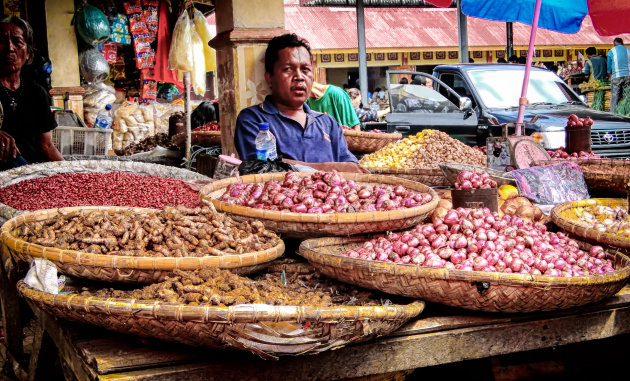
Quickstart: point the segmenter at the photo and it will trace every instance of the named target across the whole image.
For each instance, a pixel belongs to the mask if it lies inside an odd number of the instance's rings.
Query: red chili
[[[163,177],[138,175],[125,172],[95,173],[73,173],[61,174],[23,181],[0,189],[0,202],[16,209],[29,211],[41,209],[75,206],[99,205],[106,206],[129,206],[161,209],[165,206],[183,205],[190,208],[196,207],[200,205],[198,193],[181,180]]]

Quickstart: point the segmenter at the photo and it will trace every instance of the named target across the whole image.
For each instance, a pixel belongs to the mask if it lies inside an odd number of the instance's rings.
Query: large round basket
[[[625,187],[630,180],[630,161],[619,159],[578,159],[570,161],[577,163],[581,168],[587,185],[590,189],[601,190],[623,194],[627,193]],[[534,162],[534,165],[547,165],[556,163],[567,160],[557,159],[552,160],[540,161]]]
[[[299,254],[305,258],[321,273],[344,282],[393,294],[402,295],[462,308],[495,312],[523,312],[546,311],[570,308],[598,301],[615,294],[622,288],[630,275],[630,259],[618,252],[610,252],[608,257],[614,260],[616,271],[605,275],[568,278],[514,274],[451,270],[364,260],[346,257],[338,254],[360,246],[366,238],[352,237],[350,238],[326,238],[306,240],[300,245]]]
[[[347,180],[353,180],[358,183],[401,185],[412,191],[430,193],[433,199],[425,205],[397,210],[372,212],[315,214],[265,210],[230,204],[217,200],[223,195],[230,184],[238,182],[247,183],[263,183],[270,180],[283,180],[286,174],[282,173],[251,174],[238,178],[228,178],[205,185],[200,192],[200,196],[203,200],[212,202],[217,210],[228,214],[238,220],[259,220],[270,230],[291,237],[345,236],[365,233],[398,230],[413,226],[423,221],[437,206],[439,199],[435,191],[424,184],[392,177],[366,174],[350,173],[339,173]],[[313,173],[296,173],[302,177],[309,176]]]
[[[393,304],[385,306],[347,306],[341,305],[329,307],[301,306],[275,306],[263,304],[249,304],[225,307],[211,306],[197,306],[125,299],[86,297],[76,295],[54,295],[35,290],[21,281],[17,285],[19,294],[45,311],[57,317],[96,325],[119,332],[170,341],[175,341],[194,346],[230,347],[255,353],[264,358],[276,358],[281,355],[316,354],[348,344],[367,340],[390,333],[421,313],[425,307],[423,301],[414,301],[407,304]]]
[[[264,269],[269,263],[283,254],[284,250],[284,244],[281,239],[277,246],[267,250],[236,255],[193,257],[143,257],[95,254],[72,250],[66,250],[30,243],[16,237],[15,233],[24,223],[50,220],[63,213],[66,218],[75,215],[83,215],[95,210],[105,210],[113,212],[125,210],[145,211],[147,209],[118,207],[77,207],[36,211],[22,214],[11,219],[0,228],[0,239],[4,246],[15,259],[29,261],[35,258],[43,258],[53,262],[61,273],[72,276],[89,279],[112,282],[141,283],[153,283],[163,280],[176,269],[183,270],[193,270],[211,267],[217,267],[231,270],[240,274],[248,274]]]
[[[431,186],[445,186],[450,184],[439,167],[433,168],[418,168],[404,169],[382,168],[366,168],[373,174],[392,176],[419,182]]]
[[[114,160],[89,160],[59,161],[28,165],[0,172],[0,187],[4,187],[27,180],[43,177],[49,177],[57,174],[70,173],[81,173],[98,172],[102,173],[117,172],[127,172],[141,175],[145,175],[174,178],[177,179],[209,179],[208,177],[198,173],[183,169],[163,165],[141,162],[125,160],[116,160],[114,156]],[[9,219],[22,212],[22,211],[0,203],[0,225]]]
[[[590,199],[566,202],[556,205],[552,210],[550,215],[554,223],[563,230],[585,239],[591,242],[595,242],[610,246],[621,248],[630,248],[630,237],[626,237],[606,232],[599,231],[593,228],[591,224],[581,221],[576,212],[581,208],[600,205],[614,208],[621,207],[627,210],[628,206],[627,199],[605,198],[600,198],[596,199]]]
[[[402,134],[398,133],[379,133],[359,131],[349,130],[344,130],[343,133],[347,142],[348,148],[351,152],[364,153],[370,153],[375,152],[384,147],[388,144],[399,140],[402,138]]]
[[[511,185],[516,186],[516,181],[505,172],[500,171],[485,167],[468,164],[449,162],[443,162],[439,164],[440,168],[451,185],[455,184],[458,174],[462,171],[475,171],[478,173],[487,172],[494,181],[496,181],[499,186],[504,185]]]

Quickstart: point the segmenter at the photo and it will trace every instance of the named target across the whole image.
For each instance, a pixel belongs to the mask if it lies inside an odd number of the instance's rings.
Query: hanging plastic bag
[[[80,54],[80,61],[79,66],[80,72],[87,82],[100,82],[106,80],[109,74],[109,65],[103,55],[96,48],[90,48]]]
[[[205,71],[216,71],[216,51],[207,44],[213,38],[213,34],[208,24],[206,19],[203,15],[199,10],[195,10],[193,18],[193,21],[195,29],[201,38],[203,45],[203,49],[205,61]]]
[[[191,80],[193,89],[196,95],[204,95],[206,90],[206,78],[205,61],[203,51],[203,43],[200,37],[196,31],[192,31],[192,36],[193,67],[191,74]]]
[[[169,68],[183,71],[192,72],[193,68],[192,38],[191,33],[192,32],[187,12],[185,10],[179,17],[173,31],[173,35],[169,52]]]
[[[110,37],[110,27],[108,19],[101,10],[91,5],[87,5],[76,14],[76,26],[78,34],[80,35],[85,42],[93,46],[105,41]]]

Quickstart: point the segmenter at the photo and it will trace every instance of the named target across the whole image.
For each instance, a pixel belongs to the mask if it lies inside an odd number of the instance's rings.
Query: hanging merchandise
[[[158,23],[159,19],[158,16],[158,12],[159,0],[142,0],[143,13],[148,31],[150,36],[150,40],[153,41],[157,38]]]
[[[126,16],[122,14],[118,13],[114,17],[111,27],[110,40],[115,43],[126,45],[132,44],[131,35],[129,29],[128,20]]]
[[[156,100],[158,92],[157,89],[157,81],[150,79],[154,77],[153,69],[143,69],[141,72],[141,79],[142,83],[140,91],[140,103],[147,103]]]
[[[169,52],[169,68],[174,70],[176,69],[183,72],[192,72],[193,68],[192,43],[191,28],[188,14],[185,10],[179,17],[176,23],[173,31],[173,35]]]
[[[109,64],[115,64],[117,60],[117,56],[118,44],[112,42],[108,42],[103,44],[103,47],[101,52]]]
[[[203,51],[203,43],[200,37],[196,31],[192,31],[192,39],[193,69],[191,73],[191,77],[192,85],[194,91],[196,95],[204,95],[206,90],[206,78],[205,61]]]
[[[84,51],[80,55],[80,65],[79,63],[80,72],[87,82],[100,82],[105,80],[109,74],[109,66],[104,56],[96,48],[91,48]]]
[[[195,9],[193,20],[196,32],[199,34],[203,43],[203,49],[205,61],[205,71],[216,71],[216,51],[210,47],[208,43],[213,37],[212,33],[205,17],[199,10]]]
[[[105,14],[99,9],[90,5],[84,6],[84,8],[77,12],[75,21],[78,34],[80,35],[85,42],[93,46],[99,43],[106,41],[110,35],[110,28],[108,20]]]
[[[147,27],[142,7],[139,0],[131,2],[125,2],[124,5],[129,21],[129,26],[132,38],[135,54],[136,67],[139,69],[152,68],[154,64],[155,53],[151,47],[151,36]]]

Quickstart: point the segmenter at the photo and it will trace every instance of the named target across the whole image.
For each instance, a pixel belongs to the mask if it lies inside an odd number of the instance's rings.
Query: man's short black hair
[[[399,84],[407,84],[409,83],[407,78],[405,77],[404,77],[400,79]]]
[[[615,38],[613,42],[615,46],[618,45],[622,45],[624,44],[622,38],[618,37],[616,38]]]
[[[425,77],[418,74],[414,76],[412,81],[411,84],[418,85],[426,85],[426,79]]]
[[[520,64],[526,64],[527,62],[527,58],[522,56],[520,57],[519,57],[517,62]]]
[[[588,47],[585,51],[586,54],[589,55],[596,55],[597,53],[597,51],[595,47]]]
[[[508,58],[508,62],[514,62],[514,63],[518,62],[518,57],[516,55],[512,55]]]
[[[295,47],[305,47],[309,54],[312,60],[311,48],[310,48],[309,42],[293,33],[288,33],[272,38],[269,42],[265,54],[265,71],[268,73],[273,74],[273,68],[275,63],[278,59],[278,52],[284,48]]]

